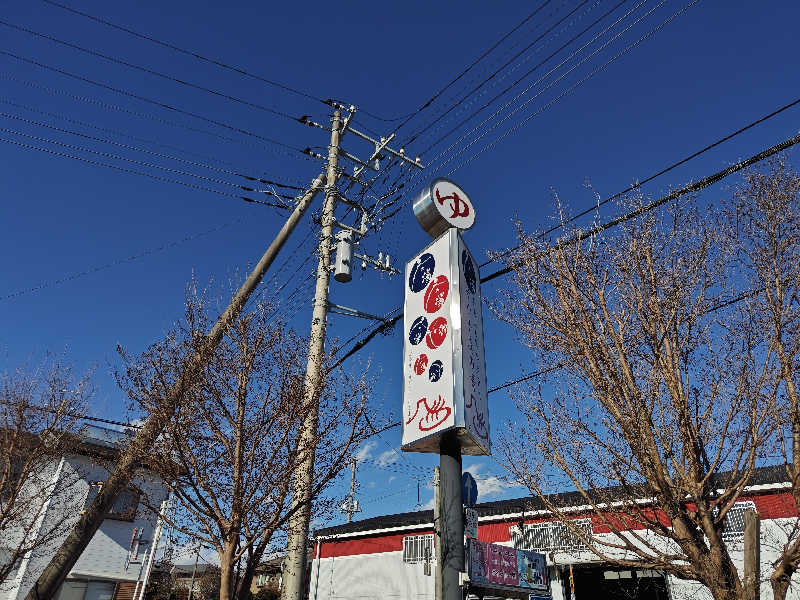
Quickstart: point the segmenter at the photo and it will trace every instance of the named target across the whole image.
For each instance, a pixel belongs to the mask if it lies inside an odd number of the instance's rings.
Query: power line
[[[618,53],[604,64],[598,67],[539,109],[510,128],[499,137],[490,143],[448,172],[449,175],[469,164],[479,156],[492,148],[498,143],[558,102],[581,85],[604,70],[620,58],[654,35],[664,27],[697,3],[700,0],[692,0],[660,24]],[[542,93],[551,88],[573,70],[603,49],[638,22],[640,18],[624,30],[605,43],[534,96],[526,101],[490,128],[483,132],[458,153],[452,156],[437,167],[443,167],[478,141],[493,131],[518,111],[522,109]],[[661,7],[667,0],[663,0],[655,8]],[[656,9],[651,9],[647,14],[651,13]]]
[[[24,295],[40,291],[44,289],[65,283],[144,258],[173,248],[212,234],[227,228],[244,222],[245,218],[235,220],[225,223],[210,229],[186,236],[182,239],[164,243],[158,246],[152,247],[129,256],[107,263],[76,272],[51,281],[46,281],[34,286],[1,296],[0,301],[4,301]]]
[[[187,171],[166,167],[152,163],[129,158],[119,155],[100,151],[80,146],[25,133],[14,129],[0,127],[0,131],[12,134],[42,142],[48,143],[58,146],[93,154],[99,156],[123,161],[140,166],[157,169],[167,172],[196,178],[201,180],[228,186],[250,192],[259,192],[253,188],[229,182],[225,180],[201,175]],[[271,194],[282,199],[294,200],[294,196],[280,195]],[[273,206],[285,209],[289,207],[285,205],[269,204],[269,206]],[[0,112],[0,116],[5,116],[5,113]],[[252,200],[253,202],[262,203],[261,201]],[[207,192],[211,188],[205,188]]]
[[[601,66],[597,68],[532,114],[508,130],[501,136],[449,171],[447,176],[467,165],[480,155],[490,149],[503,139],[520,128],[533,118],[555,104],[589,79],[604,70],[617,60],[635,48],[644,41],[652,36],[700,0],[692,0],[687,4],[656,27],[621,51]],[[661,0],[658,5],[648,11],[565,72],[548,85],[504,117],[490,128],[482,129],[480,135],[469,143],[463,148],[436,166],[437,172],[443,167],[465,152],[472,146],[518,112],[543,93],[553,87],[566,76],[601,51],[643,19],[665,4],[667,0]],[[490,120],[533,87],[544,79],[543,77],[527,87],[511,101],[505,105],[435,157],[434,162],[439,159],[470,135],[480,129]],[[419,174],[413,176],[409,184],[413,183]],[[547,75],[553,72],[557,66],[549,71]],[[566,62],[562,61],[558,66]],[[427,170],[431,170],[430,164]]]
[[[52,0],[41,0],[49,4],[57,7],[136,37],[192,57],[196,59],[259,81],[305,98],[325,103],[325,101],[306,92],[250,72],[240,67],[227,64],[223,62],[177,46],[171,43],[163,41],[148,35],[137,32],[131,29],[111,22]]]
[[[515,32],[542,10],[546,6],[553,0],[547,0],[538,7],[510,31],[484,52],[464,69],[453,79],[422,104],[417,110],[407,116],[400,125],[394,129],[397,131],[408,123],[414,117],[419,114],[428,107],[448,89],[471,70],[490,53]]]
[[[647,212],[670,201],[674,200],[684,195],[702,190],[730,175],[800,143],[800,134],[799,134],[735,164],[693,183],[687,185],[645,205],[637,209],[578,234],[571,238],[558,243],[556,247],[577,243]],[[512,264],[481,278],[481,283],[487,282],[512,271],[516,265]]]
[[[577,40],[624,4],[628,0],[622,0],[595,20],[589,25],[567,41],[545,58],[539,62],[512,83],[457,124],[419,153],[421,157],[468,122],[503,96],[559,53]],[[605,29],[577,51],[572,53],[568,59],[573,57],[578,52],[618,23],[647,1],[643,0],[627,13]]]
[[[129,68],[168,80],[172,82],[250,107],[258,110],[289,119],[293,121],[299,121],[296,117],[275,109],[234,96],[194,83],[145,67],[126,61],[122,59],[104,54],[98,51],[86,48],[70,42],[5,21],[0,18],[0,25],[20,31],[85,53]]]
[[[94,417],[80,413],[71,411],[63,413],[63,416],[77,419],[105,423],[124,427],[141,428],[141,426],[136,424],[119,421],[97,417]],[[21,407],[42,412],[47,412],[53,414],[61,414],[59,410],[42,406],[37,406],[28,404],[30,405]],[[18,403],[12,402],[7,399],[3,398],[0,402],[1,403],[17,406],[21,406]]]
[[[171,183],[184,186],[193,189],[242,200],[246,202],[264,205],[279,209],[286,210],[287,206],[225,192],[211,188],[179,180],[164,177],[150,173],[143,172],[107,163],[65,153],[50,149],[28,144],[15,140],[4,138],[0,138],[0,142],[12,144],[22,148],[35,150],[64,158],[68,158],[96,166],[100,166],[131,174],[147,177],[162,182]]]
[[[571,11],[542,34],[536,38],[499,67],[464,96],[442,113],[427,126],[410,137],[407,143],[409,144],[416,140],[424,131],[431,127],[454,109],[461,105],[468,97],[476,92],[487,83],[497,76],[504,69],[532,47],[559,25],[588,3],[588,0],[584,0]],[[547,3],[547,1],[536,10],[541,10]]]
[[[266,137],[243,128],[236,126],[167,104],[105,83],[96,81],[86,77],[21,56],[5,50],[0,50],[0,54],[28,64],[34,65],[43,69],[58,73],[77,80],[86,83],[160,107],[177,113],[186,115],[211,124],[275,145],[302,154],[302,150],[274,139]]]
[[[641,181],[635,183],[573,216],[566,219],[560,223],[536,235],[537,240],[588,214],[611,201],[615,200],[686,163],[712,149],[744,132],[793,107],[800,104],[800,98],[797,99],[727,135],[697,151],[649,176]],[[479,266],[482,268],[512,253],[520,247],[519,245],[494,256]]]
[[[183,163],[237,176],[250,180],[292,189],[303,189],[296,186],[291,186],[256,177],[244,175],[235,171],[216,167],[195,161],[188,160],[166,154],[108,139],[94,136],[72,130],[51,125],[0,111],[0,116],[33,125],[103,143]],[[245,191],[259,191],[252,188],[213,178],[206,177],[187,172],[167,169],[171,171],[239,188]],[[135,161],[134,163],[161,169],[161,166]],[[94,151],[63,143],[65,146],[94,153]],[[111,154],[99,153],[102,155],[117,158],[128,161],[128,159]],[[279,195],[280,198],[294,200],[294,196]],[[50,141],[36,136],[25,136],[44,141]],[[5,130],[20,135],[26,135],[12,130]],[[273,192],[263,192],[270,195],[277,195]]]
[[[233,165],[217,158],[210,157],[157,141],[132,135],[119,130],[99,126],[95,124],[69,117],[65,115],[35,108],[6,99],[0,98],[0,102],[30,112],[51,117],[95,130],[120,136],[144,143],[166,148],[209,161],[221,164]],[[216,167],[205,162],[189,161],[175,157],[169,157],[175,160],[185,162],[219,172],[223,172],[241,177],[250,180],[255,180],[288,189],[303,190],[301,186],[288,185],[247,175],[234,170],[221,167]],[[49,127],[53,126],[43,125]]]
[[[134,110],[91,97],[83,96],[16,77],[7,73],[0,73],[0,78],[14,81],[22,85],[40,90],[53,95],[64,96],[74,100],[101,107],[107,110],[112,110],[185,130],[211,136],[229,142],[240,144],[245,147],[259,149],[265,148],[275,152],[280,152],[271,146],[263,145],[257,145],[241,139],[228,137],[216,132],[193,127],[185,124],[160,117],[152,114]],[[310,161],[311,158],[303,154],[296,155],[281,151],[283,155]]]

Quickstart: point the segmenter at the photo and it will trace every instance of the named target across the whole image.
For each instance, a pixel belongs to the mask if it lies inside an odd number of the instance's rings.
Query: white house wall
[[[77,561],[67,578],[83,580],[130,581],[134,582],[139,579],[152,545],[156,516],[145,508],[141,500],[134,521],[104,520],[99,529]],[[106,481],[109,472],[86,456],[72,456],[64,460],[60,477],[72,482],[68,492],[51,500],[44,518],[44,528],[67,515],[63,536],[50,547],[37,549],[23,566],[13,584],[0,590],[0,600],[17,600],[24,597],[80,515],[86,503],[92,481]],[[150,475],[137,477],[135,482],[149,497],[149,501],[157,506],[167,498],[167,488],[156,478]],[[141,544],[137,561],[133,562],[125,569],[125,563],[129,550],[133,528],[143,531]]]

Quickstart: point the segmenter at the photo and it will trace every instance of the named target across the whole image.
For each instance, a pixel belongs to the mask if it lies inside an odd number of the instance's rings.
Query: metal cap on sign
[[[432,181],[430,185],[425,187],[413,203],[413,210],[420,225],[431,237],[436,238],[449,228],[464,230],[471,228],[475,220],[475,212],[473,204],[466,193],[455,183],[445,178],[437,178]]]

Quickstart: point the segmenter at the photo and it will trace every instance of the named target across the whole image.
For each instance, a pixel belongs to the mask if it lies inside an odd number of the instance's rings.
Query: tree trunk
[[[797,570],[800,559],[800,540],[796,540],[791,546],[785,550],[778,565],[774,570],[770,578],[771,587],[772,587],[774,600],[785,600],[791,581],[793,575]]]
[[[220,583],[219,600],[231,600],[234,596],[234,591],[235,587],[234,580],[234,571],[233,556],[235,552],[235,546],[232,544],[227,544],[224,550],[220,555]]]

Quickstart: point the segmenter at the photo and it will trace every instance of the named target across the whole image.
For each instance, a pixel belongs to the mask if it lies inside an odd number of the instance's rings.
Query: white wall
[[[402,559],[402,551],[398,551],[314,560],[312,567],[309,600],[376,600],[387,599],[434,600],[434,591],[435,569],[431,568],[431,576],[424,575],[423,564],[405,564]]]
[[[94,580],[137,581],[142,573],[144,564],[151,550],[157,516],[145,508],[143,498],[139,505],[134,521],[121,521],[106,519],[78,560],[68,577],[73,579]],[[60,477],[70,483],[69,489],[51,500],[43,522],[44,526],[66,517],[61,538],[49,547],[36,550],[20,570],[14,583],[0,590],[0,600],[16,600],[24,597],[80,515],[86,503],[91,481],[105,481],[109,472],[86,456],[69,456],[62,464]],[[152,475],[143,475],[136,478],[135,482],[148,496],[148,503],[158,506],[167,498],[167,487]],[[125,566],[134,527],[143,531],[138,560]]]

